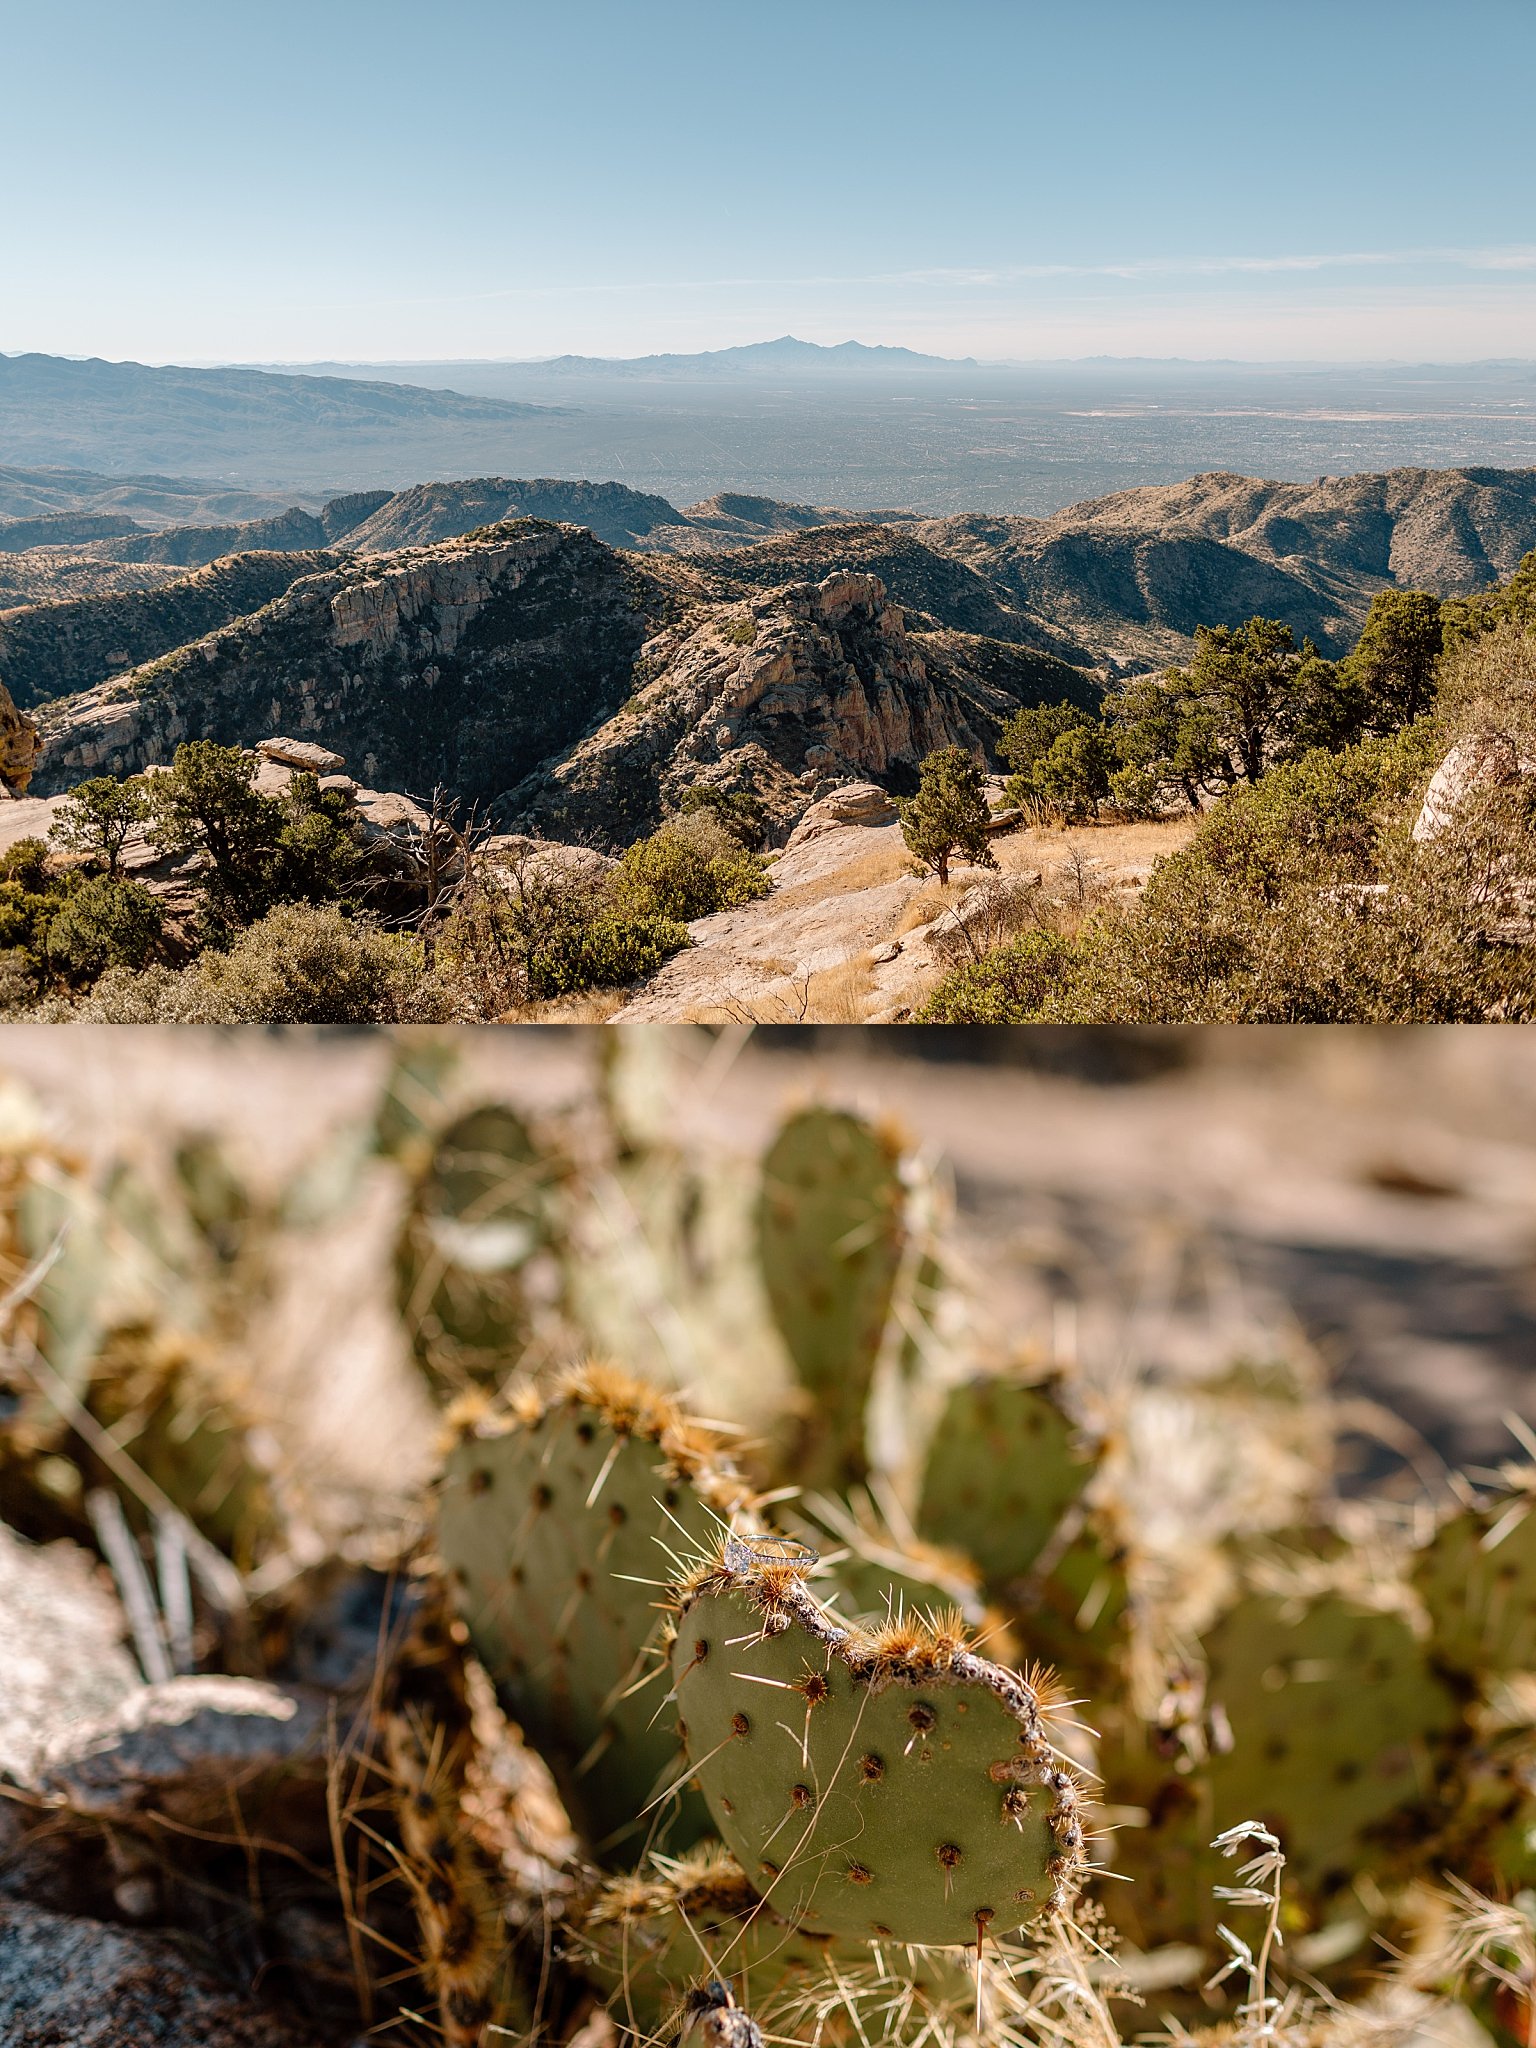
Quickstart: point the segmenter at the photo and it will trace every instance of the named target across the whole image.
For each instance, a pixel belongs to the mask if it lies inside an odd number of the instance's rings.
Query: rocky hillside
[[[86,469],[0,464],[0,519],[25,519],[69,512],[124,516],[134,527],[253,520],[281,513],[292,499],[306,494],[244,489],[204,478],[173,477],[157,474],[107,474]],[[317,507],[324,493],[309,500]]]
[[[1034,648],[1072,662],[1096,666],[1103,656],[1091,645],[1058,628],[1052,619],[1024,608],[987,562],[961,559],[930,542],[931,526],[856,522],[788,533],[698,563],[728,588],[767,587],[793,580],[817,580],[846,569],[877,577],[906,604],[946,627]]]
[[[1002,723],[1018,705],[1066,696],[1092,701],[1089,681],[1061,663],[997,641],[970,639],[946,630],[913,630],[879,577],[842,571],[816,584],[794,583],[735,602],[691,608],[646,645],[643,682],[621,710],[568,754],[514,791],[510,807],[528,827],[561,838],[631,838],[648,829],[695,783],[751,792],[780,830],[794,823],[823,783],[863,775],[905,787],[925,754],[952,742],[990,755]]]
[[[1464,595],[1508,576],[1536,542],[1536,470],[1481,469],[1413,470],[1323,478],[1310,485],[1267,482],[1224,473],[1197,476],[1180,485],[1133,490],[1069,508],[1050,524],[1103,533],[1157,533],[1167,536],[1197,535],[1222,542],[1260,559],[1289,565],[1299,561],[1341,573],[1431,590],[1442,597]]]
[[[152,589],[109,595],[91,595],[0,611],[0,681],[23,708],[81,691],[260,610],[301,578],[336,567],[343,557],[321,551],[235,554]]]
[[[421,485],[395,494],[345,536],[346,546],[380,554],[401,547],[433,544],[503,520],[529,517],[583,525],[610,545],[635,550],[694,554],[748,545],[776,533],[825,526],[851,516],[837,509],[786,504],[767,498],[726,493],[681,510],[659,495],[638,492],[617,483],[486,477]],[[893,512],[880,517],[899,521],[912,516]]]
[[[903,524],[821,528],[767,541],[731,558],[730,575],[771,583],[793,573],[814,578],[853,565],[878,575],[903,597],[952,625],[1047,648],[1078,662],[1136,669],[1187,657],[1197,625],[1238,623],[1255,613],[1280,618],[1332,655],[1352,645],[1375,591],[1393,582],[1451,597],[1506,577],[1536,541],[1536,471],[1400,471],[1293,485],[1215,474],[1172,487],[1147,487],[1072,507],[1046,520],[978,515]]]
[[[392,497],[386,490],[351,493],[329,500],[315,513],[296,505],[256,520],[212,525],[178,525],[147,531],[137,527],[131,534],[91,542],[80,552],[94,559],[198,568],[222,556],[239,552],[297,552],[328,548],[347,540],[352,531]]]
[[[852,773],[910,779],[922,754],[951,740],[985,748],[1015,705],[1069,694],[1090,702],[1095,684],[1058,661],[1014,644],[955,633],[925,619],[915,631],[878,579],[861,574],[738,594],[685,564],[619,553],[582,528],[522,520],[434,547],[344,561],[302,578],[266,607],[96,689],[43,707],[36,791],[46,796],[91,773],[124,774],[170,757],[179,741],[196,736],[246,744],[275,727],[337,747],[369,784],[423,792],[440,782],[463,800],[616,844],[656,821],[663,804],[694,779],[757,790],[773,817],[792,821],[824,778]]]
[[[245,745],[276,728],[336,747],[371,786],[423,791],[440,782],[469,802],[485,803],[610,714],[628,694],[634,660],[669,597],[583,529],[521,521],[481,539],[401,552],[382,562],[349,559],[302,578],[264,609],[90,692],[45,707],[36,791],[46,795],[92,773],[125,774],[170,757],[179,741],[196,736]]]
[[[0,553],[12,554],[40,547],[78,547],[104,540],[120,541],[141,531],[137,522],[126,515],[67,511],[20,518],[0,518]]]

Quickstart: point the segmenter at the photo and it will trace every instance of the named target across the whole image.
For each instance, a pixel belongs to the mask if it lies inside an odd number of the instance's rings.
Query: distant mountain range
[[[556,417],[549,407],[355,378],[292,375],[249,368],[190,368],[35,355],[0,356],[0,451],[14,465],[69,465],[110,471],[175,470],[221,474],[244,482],[310,478],[319,474],[345,483],[362,462],[377,477],[404,479],[440,468],[444,447],[454,448],[464,469],[482,465],[487,441],[509,445],[528,422]]]
[[[660,379],[861,376],[936,371],[974,370],[981,366],[972,358],[953,359],[920,353],[903,347],[866,344],[852,340],[836,345],[820,345],[785,335],[774,340],[694,353],[662,353],[633,358],[608,358],[569,354],[548,358],[509,360],[502,366],[536,375],[559,377],[608,377]],[[357,374],[363,365],[319,364],[294,366],[310,374]],[[463,361],[412,365],[411,369],[440,371],[450,383],[453,370],[486,366]]]

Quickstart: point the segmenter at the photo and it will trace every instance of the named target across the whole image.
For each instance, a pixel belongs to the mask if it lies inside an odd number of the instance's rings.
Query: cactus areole
[[[685,1749],[721,1834],[749,1877],[780,1915],[813,1931],[926,1945],[975,1945],[1067,1905],[1082,1873],[1083,1845],[1077,1783],[1050,1745],[1036,1688],[967,1649],[959,1625],[898,1622],[870,1630],[843,1627],[809,1594],[798,1571],[744,1560],[733,1547],[682,1595],[672,1667]]]

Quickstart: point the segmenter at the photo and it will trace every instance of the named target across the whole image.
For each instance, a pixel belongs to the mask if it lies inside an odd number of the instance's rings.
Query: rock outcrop
[[[887,791],[874,783],[855,781],[842,784],[812,803],[795,826],[786,843],[786,852],[848,825],[882,826],[894,822],[897,816],[897,805]]]
[[[877,576],[845,572],[690,615],[647,644],[641,666],[653,674],[616,715],[559,761],[514,791],[510,802],[530,826],[567,839],[597,833],[621,842],[650,827],[696,783],[750,790],[780,833],[795,825],[823,782],[914,779],[920,759],[937,747],[955,743],[984,755],[1011,711],[1036,697],[1036,656],[990,644],[987,674],[964,635],[913,631]],[[1054,664],[1075,687],[1084,679]]]
[[[246,746],[278,729],[343,753],[368,785],[427,793],[439,782],[467,803],[485,804],[612,712],[629,691],[633,661],[654,623],[644,608],[662,596],[634,579],[625,560],[579,529],[519,521],[480,539],[347,564],[302,578],[272,604],[110,684],[45,708],[38,787],[47,794],[97,772],[122,775],[171,759],[179,742],[197,737]]]
[[[33,774],[39,748],[38,730],[34,721],[19,711],[4,686],[0,684],[0,791],[7,797],[22,796],[27,791]]]
[[[286,2020],[223,1987],[188,1962],[181,1946],[171,1937],[53,1912],[17,1901],[0,1899],[0,2037],[14,2048],[125,2048],[154,2042],[160,2048],[318,2048],[322,2035]]]
[[[1536,761],[1522,758],[1512,737],[1507,733],[1492,731],[1471,736],[1453,746],[1430,780],[1411,836],[1422,844],[1439,838],[1453,822],[1457,812],[1476,790],[1506,786],[1523,776],[1536,774]]]

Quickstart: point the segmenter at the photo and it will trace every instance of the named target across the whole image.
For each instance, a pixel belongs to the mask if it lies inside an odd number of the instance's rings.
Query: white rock
[[[344,757],[316,743],[277,736],[257,741],[255,750],[268,759],[292,768],[307,770],[319,776],[339,773],[345,766]]]
[[[836,828],[848,825],[882,826],[891,823],[898,816],[896,804],[884,789],[870,782],[850,782],[838,786],[810,806],[796,825],[786,845],[791,849]]]

